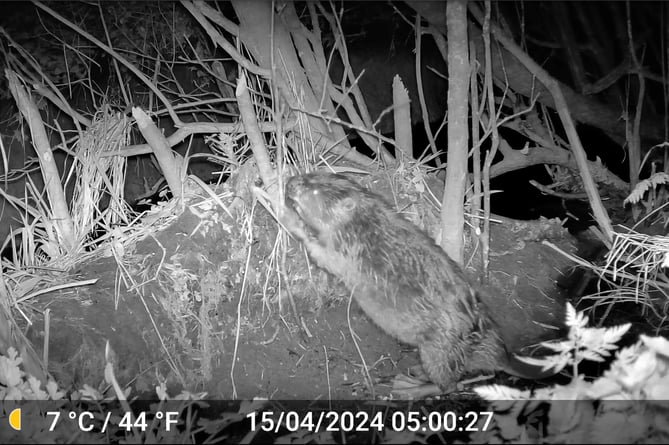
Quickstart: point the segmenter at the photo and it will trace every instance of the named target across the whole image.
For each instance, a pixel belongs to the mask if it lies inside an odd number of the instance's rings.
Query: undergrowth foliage
[[[636,344],[618,351],[609,369],[598,379],[590,381],[578,372],[578,364],[585,360],[601,362],[606,360],[617,347],[615,343],[629,330],[630,324],[607,328],[587,328],[587,318],[568,304],[566,322],[569,328],[567,340],[542,343],[557,353],[541,359],[521,358],[526,362],[541,366],[545,369],[563,370],[572,367],[572,377],[569,384],[537,389],[533,391],[516,389],[500,385],[483,386],[475,389],[477,394],[490,402],[496,413],[494,427],[485,432],[476,433],[472,438],[477,441],[525,442],[538,440],[551,443],[571,442],[576,443],[640,443],[651,442],[666,443],[669,438],[669,404],[669,341],[662,337],[649,337],[642,334]]]
[[[632,192],[624,201],[624,203],[638,203],[642,199],[644,195],[648,190],[655,189],[659,186],[665,184],[669,183],[669,175],[663,172],[659,172],[654,174],[650,177],[639,182]]]
[[[637,343],[617,351],[609,369],[599,378],[590,381],[578,373],[578,365],[586,360],[605,361],[617,348],[616,344],[629,328],[629,324],[607,328],[589,328],[586,316],[568,304],[566,322],[570,330],[567,340],[543,343],[556,353],[541,359],[522,359],[547,369],[573,371],[569,384],[529,391],[498,385],[475,387],[475,392],[489,403],[494,413],[489,429],[469,434],[469,441],[479,443],[604,443],[609,442],[642,443],[649,442],[666,443],[669,439],[669,412],[666,402],[669,398],[669,342],[666,338],[641,335]],[[236,437],[251,441],[256,435],[255,431],[248,432],[248,414],[264,408],[270,402],[265,400],[242,401],[237,410],[219,413],[217,419],[198,417],[192,409],[207,407],[206,394],[183,393],[171,399],[163,383],[156,386],[156,402],[150,405],[149,412],[164,410],[167,402],[177,403],[171,409],[180,413],[178,427],[168,434],[158,418],[148,421],[146,430],[139,433],[138,429],[110,431],[106,437],[89,433],[92,441],[114,442],[118,441],[145,442],[177,441],[187,443],[194,441],[196,433],[210,440]],[[105,380],[115,389],[116,399],[88,385],[67,395],[52,381],[41,389],[38,381],[21,370],[22,360],[13,349],[5,356],[0,356],[0,395],[6,415],[12,400],[62,401],[58,408],[63,416],[77,408],[94,411],[96,422],[102,423],[107,412],[113,412],[113,425],[118,425],[131,409],[130,388],[121,391],[114,379],[111,361],[105,371]],[[54,433],[47,430],[49,422],[22,432],[21,439],[44,440],[70,440],[83,433],[64,421]],[[276,430],[274,440],[277,444],[298,441],[317,443],[332,442],[333,436],[321,432]],[[377,441],[384,442],[401,435],[410,442],[446,438],[446,432],[416,433],[385,430],[377,435]],[[12,439],[10,432],[0,428],[0,439]],[[33,409],[33,415],[46,417],[45,410]],[[95,405],[81,405],[94,400]],[[138,422],[137,416],[127,421]]]
[[[543,371],[552,370],[559,372],[568,366],[572,366],[574,375],[578,375],[578,366],[582,361],[587,360],[602,362],[610,355],[610,351],[617,349],[616,344],[631,327],[631,323],[609,328],[587,328],[588,319],[583,312],[577,312],[572,305],[568,303],[566,314],[566,325],[571,329],[566,340],[542,343],[545,347],[558,353],[540,358],[520,357],[521,360],[536,366],[541,366]]]
[[[657,217],[650,224],[661,223],[665,229],[669,220],[667,212],[667,203],[669,205],[667,184],[669,183],[669,175],[664,172],[654,172],[649,178],[639,181],[632,191],[623,202],[624,205],[631,204],[633,216],[638,221],[643,213],[643,220],[654,215]]]

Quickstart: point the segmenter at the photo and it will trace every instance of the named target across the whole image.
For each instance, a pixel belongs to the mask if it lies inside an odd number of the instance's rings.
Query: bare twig
[[[422,53],[421,44],[422,37],[421,20],[421,16],[417,12],[415,20],[415,34],[416,50],[415,65],[417,88],[423,121],[424,128],[433,154],[437,155],[438,151],[435,139],[430,127],[430,119],[425,100],[422,82],[421,63],[421,57]],[[442,167],[442,163],[438,156],[436,156],[435,161],[438,167]]]
[[[492,136],[491,147],[486,154],[483,170],[484,215],[483,226],[483,233],[481,239],[483,262],[483,275],[487,279],[488,273],[489,257],[490,235],[490,170],[495,155],[499,147],[499,135],[498,131],[494,100],[491,56],[490,41],[490,1],[485,1],[485,17],[483,20],[483,34],[485,55],[485,85],[486,97],[488,101],[488,111],[490,118],[488,123],[488,129],[492,131]]]
[[[580,200],[587,199],[587,193],[569,193],[557,192],[546,186],[541,184],[534,180],[530,180],[529,183],[543,193],[563,199],[570,200]]]
[[[172,108],[170,102],[158,88],[136,67],[122,56],[115,50],[102,42],[89,33],[65,18],[50,8],[38,1],[32,0],[35,5],[46,12],[59,21],[72,29],[76,32],[85,37],[121,63],[141,80],[161,101],[168,111],[175,125],[179,126],[182,122]]]
[[[641,117],[643,110],[643,103],[645,95],[645,79],[639,68],[641,64],[636,54],[632,29],[632,20],[630,10],[630,3],[626,1],[627,21],[628,46],[632,63],[637,69],[639,73],[637,75],[639,91],[638,91],[636,107],[634,113],[634,121],[631,129],[629,122],[626,123],[629,158],[629,164],[630,184],[631,190],[635,187],[639,180],[641,157],[641,137],[640,133]]]
[[[579,169],[581,176],[595,219],[607,238],[611,238],[613,231],[608,214],[602,203],[588,167],[586,155],[579,138],[559,83],[535,62],[496,26],[492,23],[491,30],[496,39],[545,85],[553,97],[557,110],[562,122]],[[475,4],[469,3],[470,10],[480,23],[484,21],[483,14]]]

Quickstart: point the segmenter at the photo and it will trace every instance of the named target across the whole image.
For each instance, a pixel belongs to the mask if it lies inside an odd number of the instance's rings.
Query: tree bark
[[[468,109],[469,65],[467,27],[467,0],[455,0],[447,2],[446,10],[448,53],[448,134],[447,171],[441,213],[442,230],[441,245],[450,257],[460,264],[463,264],[464,246],[463,238],[464,220],[463,207],[467,174],[468,136]]]

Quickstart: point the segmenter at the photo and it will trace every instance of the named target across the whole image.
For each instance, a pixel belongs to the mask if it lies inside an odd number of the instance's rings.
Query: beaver
[[[480,297],[480,291],[460,267],[424,232],[393,210],[383,198],[367,190],[341,174],[311,173],[291,177],[286,184],[284,205],[279,218],[293,235],[301,241],[316,264],[342,280],[366,315],[386,333],[407,344],[418,347],[423,369],[429,378],[445,392],[453,391],[464,374],[477,371],[505,371],[510,374],[526,378],[540,378],[551,375],[523,362],[509,354],[496,325]]]

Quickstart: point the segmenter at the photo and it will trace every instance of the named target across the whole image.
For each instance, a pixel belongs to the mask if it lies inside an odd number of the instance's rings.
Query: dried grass
[[[630,230],[626,233],[614,232],[612,246],[605,258],[604,264],[599,266],[576,256],[568,254],[548,242],[544,242],[586,269],[592,270],[597,275],[599,292],[582,297],[595,302],[593,307],[606,306],[606,312],[600,321],[604,321],[615,303],[631,302],[641,305],[643,314],[648,316],[648,322],[660,330],[669,315],[669,280],[663,269],[669,265],[669,236],[647,235]],[[603,283],[608,285],[609,289],[601,289]]]

